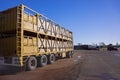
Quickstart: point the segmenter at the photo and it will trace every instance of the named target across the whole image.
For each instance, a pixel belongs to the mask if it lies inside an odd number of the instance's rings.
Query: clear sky
[[[0,3],[0,11],[8,8],[13,7],[20,4],[24,4],[29,7],[46,16],[68,29],[72,31],[74,35],[74,44],[80,43],[87,44],[96,43],[105,42],[106,44],[119,42],[120,44],[120,0],[1,0]]]

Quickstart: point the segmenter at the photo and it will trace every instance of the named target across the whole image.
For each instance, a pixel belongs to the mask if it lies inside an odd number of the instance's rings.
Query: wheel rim
[[[55,60],[54,55],[51,55],[51,61],[53,62]]]
[[[31,61],[30,65],[34,67],[36,65],[35,60],[31,60]]]
[[[42,61],[42,63],[46,63],[46,57],[44,57]]]
[[[46,64],[47,62],[47,58],[44,54],[41,59],[41,64]]]

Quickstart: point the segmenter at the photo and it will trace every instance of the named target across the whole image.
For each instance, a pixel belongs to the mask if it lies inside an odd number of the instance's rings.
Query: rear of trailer
[[[0,12],[0,64],[3,65],[10,65],[24,67],[29,70],[33,70],[38,66],[45,66],[45,65],[54,63],[55,60],[59,58],[66,57],[70,58],[72,56],[73,50],[73,37],[72,32],[62,27],[58,24],[39,13],[31,9],[24,5],[22,5],[3,11]]]

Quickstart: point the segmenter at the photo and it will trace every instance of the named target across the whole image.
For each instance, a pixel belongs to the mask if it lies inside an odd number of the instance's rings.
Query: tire
[[[72,52],[67,52],[66,55],[67,58],[72,58]]]
[[[33,56],[32,56],[28,59],[27,63],[26,67],[27,65],[27,70],[31,71],[36,69],[37,65],[37,59]]]
[[[47,65],[47,56],[45,55],[43,55],[39,57],[38,60],[38,66],[43,67]]]
[[[48,54],[48,64],[53,64],[55,61],[55,55],[54,54],[50,54],[49,56]]]

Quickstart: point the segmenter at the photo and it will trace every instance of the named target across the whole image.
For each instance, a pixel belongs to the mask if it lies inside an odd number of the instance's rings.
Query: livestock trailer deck
[[[55,59],[55,58],[66,57],[71,57],[73,52],[73,37],[72,32],[62,27],[58,24],[39,13],[31,9],[24,5],[22,5],[3,11],[0,12],[0,64],[7,65],[21,66],[21,67],[25,66],[28,70],[33,70],[38,66],[44,66],[48,63],[54,63]]]

